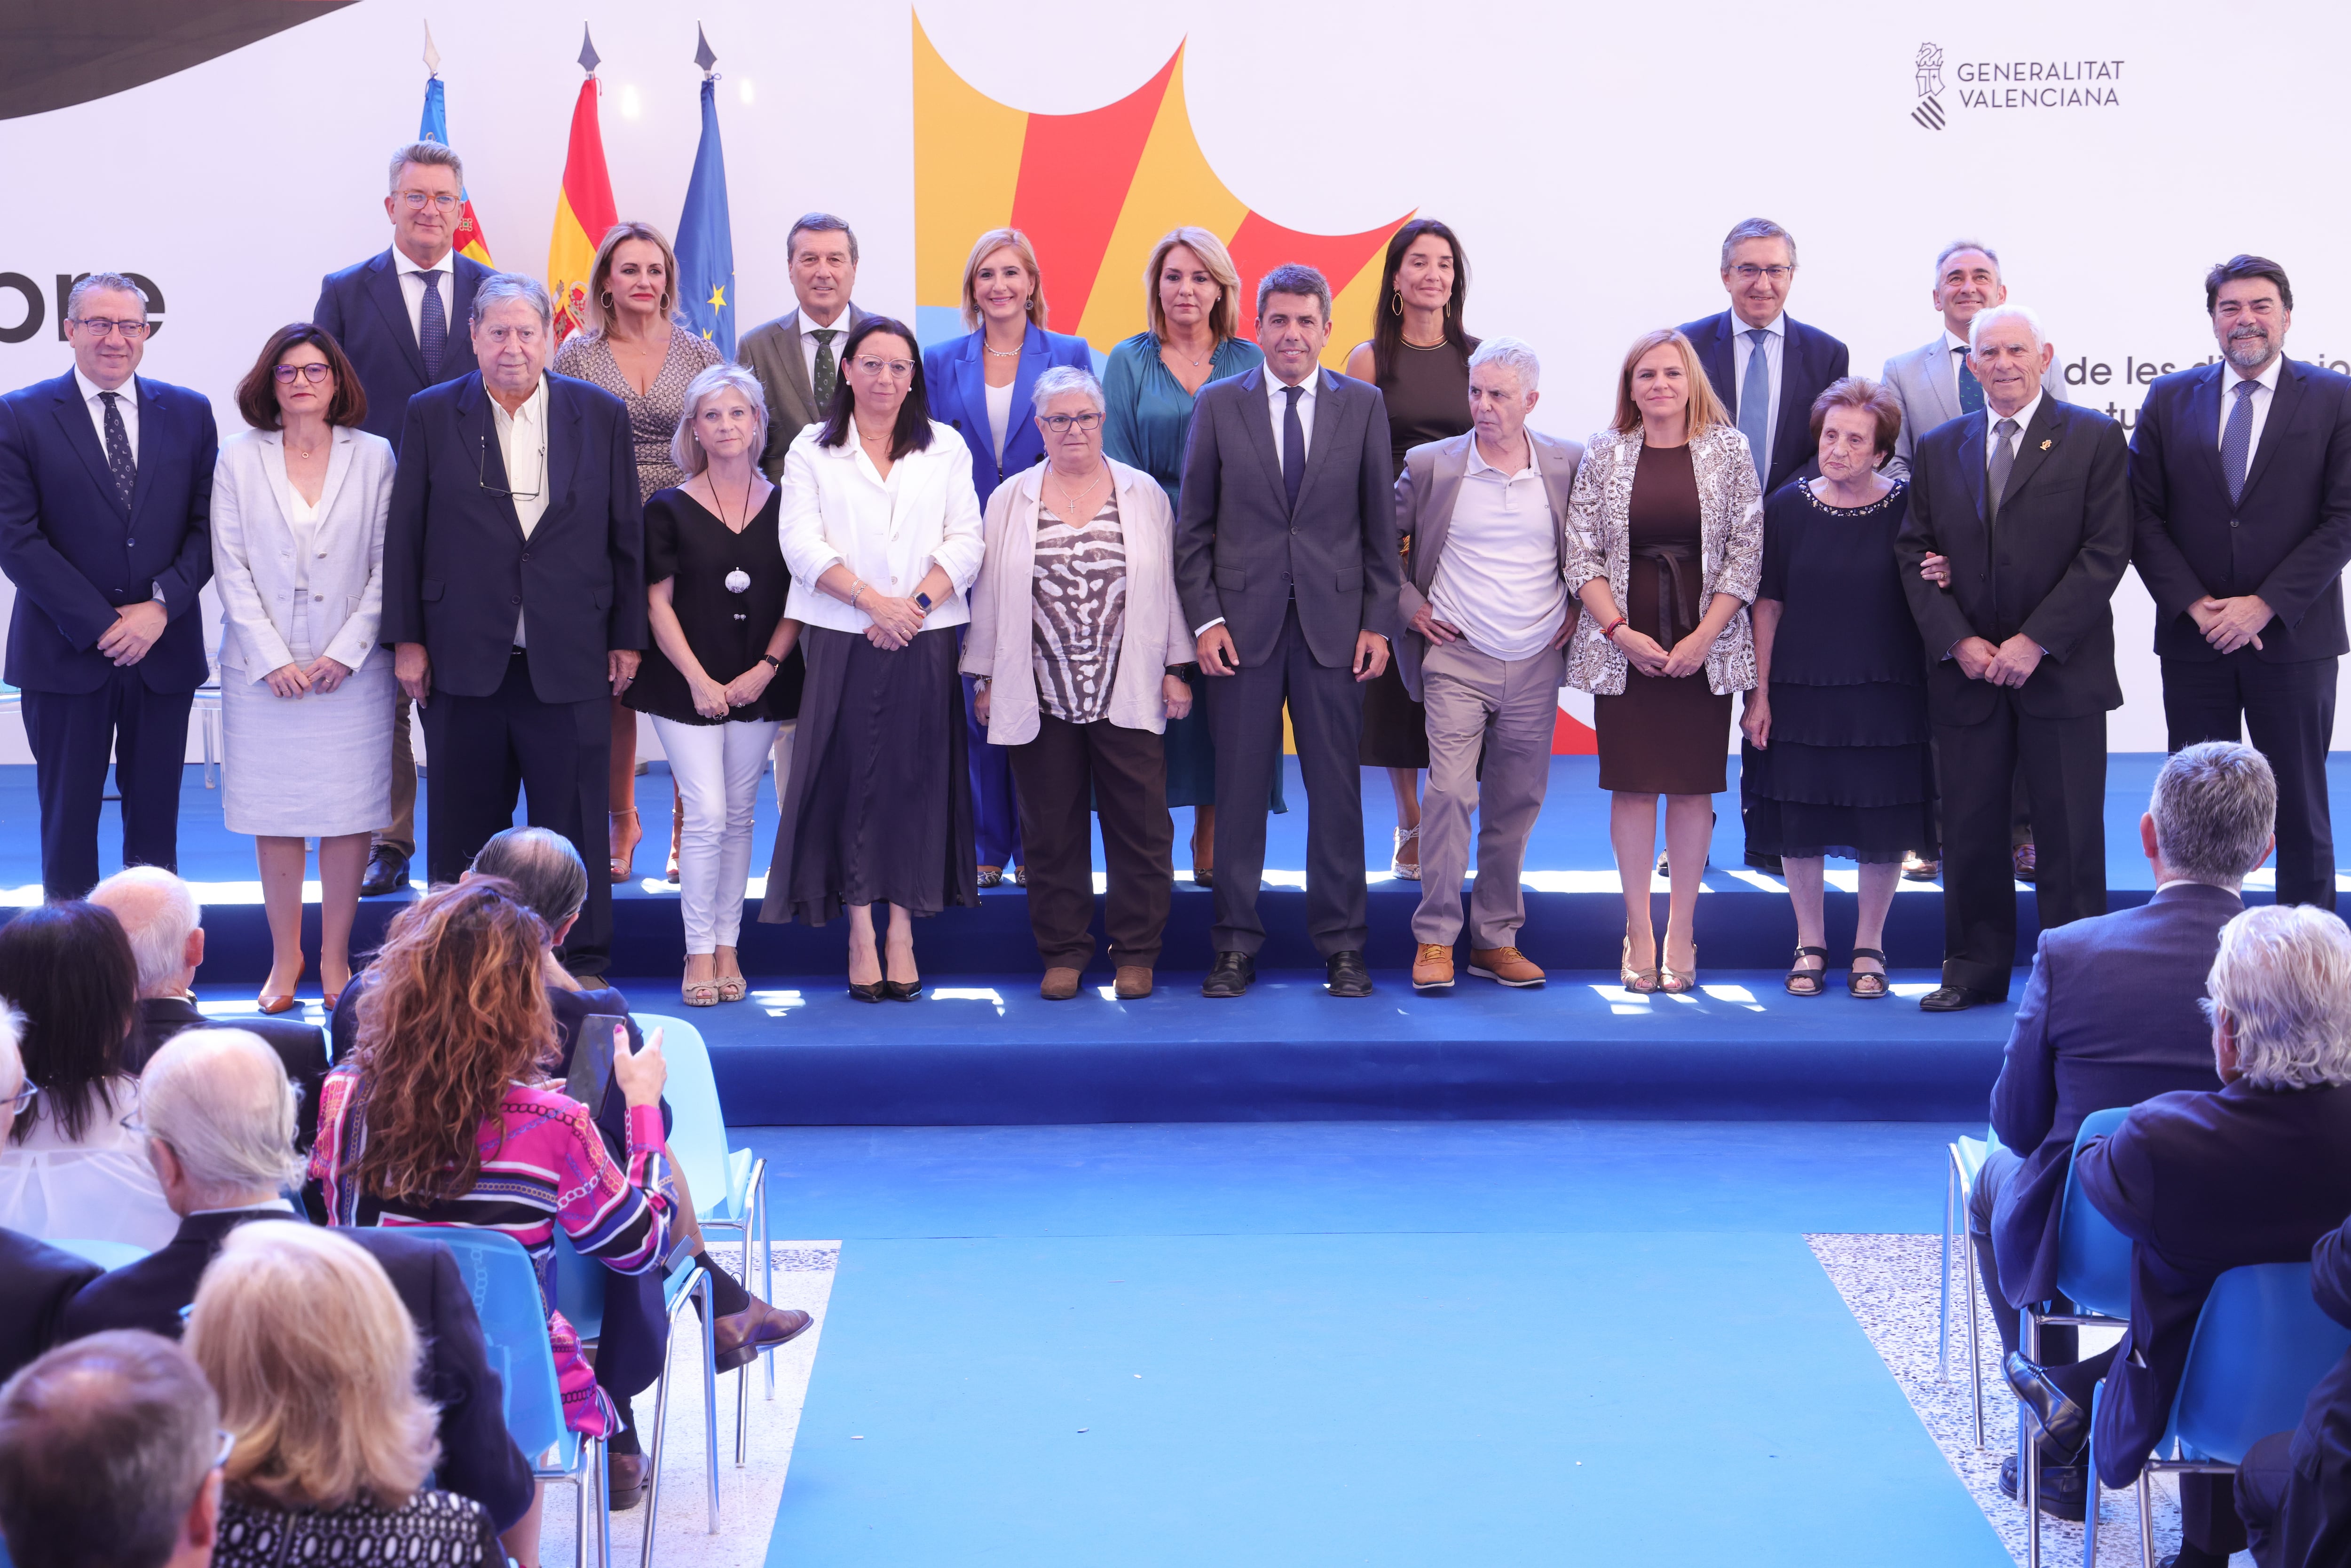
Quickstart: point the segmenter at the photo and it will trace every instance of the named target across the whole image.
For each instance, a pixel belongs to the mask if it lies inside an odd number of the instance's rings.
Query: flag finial
[[[423,58],[427,67],[429,76],[437,77],[441,58],[433,39],[428,21],[424,26],[424,47]]]
[[[697,47],[695,61],[706,76],[712,73],[717,57],[708,43],[703,28],[697,23]]]
[[[583,25],[583,47],[578,60],[586,72],[592,76],[600,63],[601,57],[593,47],[591,36],[587,27]]]

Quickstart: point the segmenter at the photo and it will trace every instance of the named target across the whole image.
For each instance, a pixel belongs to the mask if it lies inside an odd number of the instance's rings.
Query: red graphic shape
[[[1594,730],[1571,716],[1563,708],[1556,712],[1552,750],[1553,755],[1589,756],[1597,754],[1596,735]]]
[[[1010,225],[1026,233],[1040,258],[1050,257],[1055,272],[1047,300],[1061,299],[1057,319],[1073,329],[1082,315],[1180,53],[1180,47],[1152,79],[1129,96],[1097,110],[1071,115],[1030,114],[1027,121]]]
[[[1374,229],[1350,235],[1313,235],[1284,228],[1251,210],[1228,245],[1228,251],[1244,285],[1241,337],[1253,339],[1256,329],[1255,290],[1257,280],[1276,266],[1296,262],[1313,267],[1322,273],[1335,298],[1411,214]]]

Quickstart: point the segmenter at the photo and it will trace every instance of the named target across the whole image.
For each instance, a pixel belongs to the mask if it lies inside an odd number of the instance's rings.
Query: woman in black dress
[[[1784,486],[1766,505],[1763,570],[1752,614],[1758,680],[1744,706],[1742,775],[1751,848],[1781,857],[1800,940],[1785,988],[1800,997],[1824,992],[1823,857],[1831,854],[1859,862],[1859,917],[1846,985],[1854,997],[1874,999],[1886,995],[1883,929],[1907,852],[1934,857],[1924,653],[1899,579],[1893,544],[1907,512],[1907,487],[1878,472],[1894,451],[1901,411],[1890,391],[1865,379],[1848,377],[1824,390],[1811,411],[1822,476]]]
[[[1401,225],[1388,244],[1371,339],[1351,350],[1345,374],[1375,384],[1384,396],[1392,444],[1392,477],[1403,472],[1405,454],[1416,445],[1461,435],[1471,428],[1468,400],[1469,356],[1479,344],[1463,327],[1469,267],[1458,238],[1445,223],[1421,217]],[[1384,673],[1366,685],[1359,759],[1363,766],[1386,768],[1395,792],[1397,819],[1391,872],[1400,878],[1419,879],[1420,773],[1429,763],[1424,709],[1407,694],[1394,659]]]

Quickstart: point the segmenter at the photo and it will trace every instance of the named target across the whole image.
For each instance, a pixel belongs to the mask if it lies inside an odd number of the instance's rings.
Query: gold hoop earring
[[[1404,313],[1401,297],[1401,289],[1399,287],[1392,291],[1392,315],[1401,318]]]

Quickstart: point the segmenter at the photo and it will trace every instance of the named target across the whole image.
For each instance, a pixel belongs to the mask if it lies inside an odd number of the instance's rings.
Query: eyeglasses
[[[1082,433],[1092,433],[1102,424],[1104,417],[1101,412],[1088,411],[1079,414],[1054,414],[1041,416],[1042,422],[1052,434],[1061,435],[1067,434],[1073,426]]]
[[[480,489],[492,497],[526,501],[537,499],[543,493],[542,489],[521,491],[489,485],[486,480],[486,437],[483,437],[477,458],[477,484]],[[547,456],[546,447],[542,442],[538,458],[543,486]]]
[[[412,211],[422,210],[428,203],[444,214],[453,212],[460,205],[461,197],[444,193],[430,193],[420,191],[406,191],[400,193],[401,198]]]
[[[37,1085],[27,1082],[17,1090],[9,1103],[9,1111],[12,1115],[20,1115],[27,1109],[40,1092]]]
[[[860,357],[855,363],[860,371],[869,377],[878,377],[886,372],[894,378],[903,379],[912,376],[915,367],[914,361],[907,360],[884,360],[873,357]]]
[[[1768,278],[1775,284],[1783,283],[1792,277],[1795,267],[1788,265],[1758,266],[1753,264],[1740,264],[1729,269],[1741,282],[1750,284],[1762,278]]]
[[[118,333],[127,340],[135,340],[147,336],[151,324],[145,320],[114,320],[76,318],[71,320],[91,337],[102,339]]]
[[[274,367],[275,380],[281,384],[291,384],[299,377],[313,384],[325,382],[332,373],[330,366],[324,362],[312,362],[300,365],[280,363]]]

